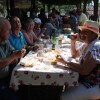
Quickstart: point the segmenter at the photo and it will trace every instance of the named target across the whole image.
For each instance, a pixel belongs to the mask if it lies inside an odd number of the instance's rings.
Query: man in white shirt
[[[86,15],[87,14],[84,14],[81,10],[79,13],[79,26],[82,26],[88,19]]]

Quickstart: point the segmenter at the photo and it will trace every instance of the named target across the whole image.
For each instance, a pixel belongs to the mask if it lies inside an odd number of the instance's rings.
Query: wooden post
[[[11,17],[13,12],[13,11],[15,7],[14,0],[10,0],[10,11]]]
[[[87,0],[84,0],[83,12],[86,13],[86,12]]]
[[[98,17],[98,4],[99,0],[93,0],[94,2],[94,20],[97,21]]]
[[[37,0],[31,0],[31,8],[34,9],[35,9],[35,1]]]
[[[47,4],[47,7],[49,13],[50,11],[50,4]]]
[[[9,17],[9,0],[6,0],[6,4],[7,10],[7,17]]]

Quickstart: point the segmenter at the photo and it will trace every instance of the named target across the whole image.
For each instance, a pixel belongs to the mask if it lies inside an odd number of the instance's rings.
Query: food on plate
[[[43,56],[43,51],[42,50],[38,50],[37,53],[37,57],[39,57]]]
[[[42,57],[38,57],[38,61],[41,62],[43,61],[43,58]]]
[[[21,58],[20,63],[21,66],[26,67],[33,67],[34,65],[34,59],[30,58]]]
[[[46,59],[46,61],[51,62],[52,65],[56,65],[57,64],[56,57],[52,57],[54,58],[50,58]]]
[[[55,51],[56,55],[60,55],[61,51],[59,49],[55,49]]]
[[[52,65],[56,65],[57,63],[57,61],[55,61],[51,62]]]
[[[72,30],[70,29],[72,28],[64,28],[63,31],[67,33],[65,34],[70,34]]]
[[[46,49],[45,52],[47,53],[48,52],[52,52],[52,50],[50,49]]]
[[[58,38],[58,40],[63,40],[64,39],[64,35],[60,35]]]

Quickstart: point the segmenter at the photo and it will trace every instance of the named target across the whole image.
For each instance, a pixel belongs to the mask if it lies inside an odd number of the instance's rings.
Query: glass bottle
[[[56,45],[56,30],[54,28],[52,31],[52,41],[53,45]]]
[[[52,50],[56,49],[55,48],[56,42],[56,30],[54,29],[53,28],[51,37],[52,43]]]

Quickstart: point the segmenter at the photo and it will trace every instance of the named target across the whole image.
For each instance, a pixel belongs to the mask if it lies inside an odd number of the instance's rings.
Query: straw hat
[[[95,21],[91,21],[90,20],[86,21],[83,25],[83,26],[80,27],[80,30],[88,29],[88,30],[92,31],[98,35],[99,36],[100,36],[99,29],[100,25]]]

